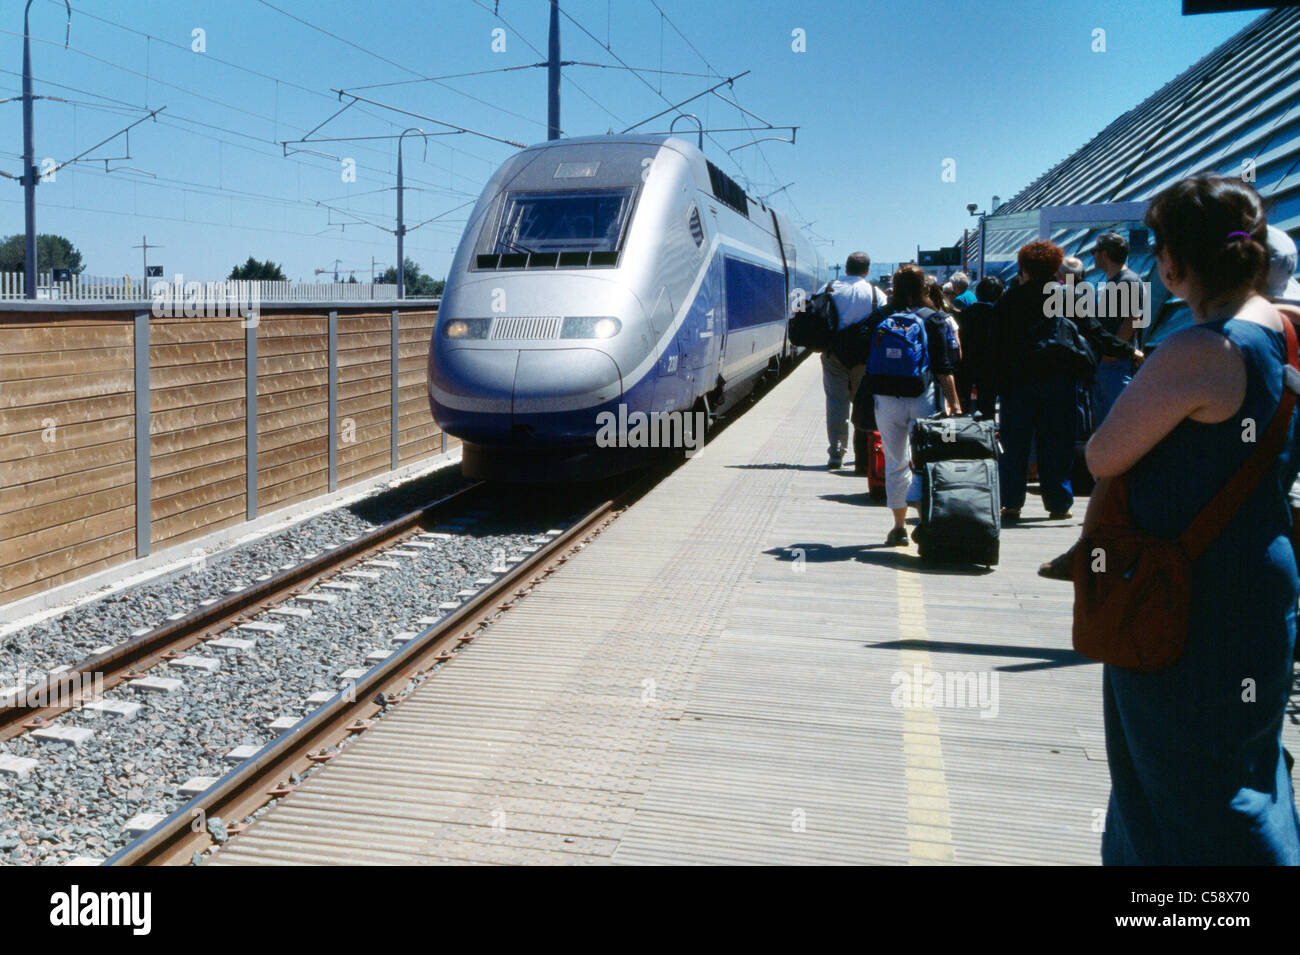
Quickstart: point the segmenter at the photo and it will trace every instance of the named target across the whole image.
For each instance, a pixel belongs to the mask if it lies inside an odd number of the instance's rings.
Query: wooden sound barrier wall
[[[425,380],[427,355],[437,310],[427,306],[350,310],[297,306],[291,311],[265,311],[247,329],[239,318],[159,318],[146,311],[0,311],[0,605],[19,599],[418,461],[453,447],[430,416]]]

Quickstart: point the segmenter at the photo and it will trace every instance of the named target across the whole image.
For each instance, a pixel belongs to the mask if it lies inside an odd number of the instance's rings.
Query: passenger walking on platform
[[[1094,264],[1104,273],[1098,280],[1097,297],[1100,324],[1120,341],[1136,343],[1136,322],[1142,321],[1143,281],[1126,264],[1129,252],[1128,242],[1117,232],[1108,232],[1098,238],[1093,253]],[[1095,419],[1099,423],[1104,420],[1119,394],[1132,379],[1136,366],[1131,358],[1103,355],[1097,374]],[[1113,300],[1119,305],[1112,311],[1106,304]]]
[[[1142,672],[1105,665],[1103,681],[1105,730],[1112,787],[1101,851],[1105,864],[1300,864],[1300,824],[1280,733],[1291,688],[1298,585],[1285,492],[1297,468],[1290,439],[1245,503],[1191,566],[1189,625],[1183,655],[1163,670]],[[1256,445],[1242,436],[1267,429],[1283,395],[1286,352],[1281,315],[1262,295],[1268,260],[1264,211],[1256,192],[1238,178],[1203,174],[1178,182],[1155,197],[1147,214],[1161,279],[1192,308],[1195,324],[1168,337],[1121,396],[1087,447],[1088,466],[1101,479],[1084,526],[1090,530],[1112,479],[1126,474],[1130,518],[1137,533],[1176,539],[1253,453]]]
[[[875,329],[863,387],[873,393],[877,428],[880,433],[885,466],[886,501],[894,516],[894,526],[886,538],[887,546],[905,546],[909,540],[905,525],[908,493],[912,484],[910,434],[913,422],[936,412],[936,394],[940,396],[944,410],[955,415],[961,413],[948,344],[948,332],[944,314],[928,306],[925,273],[916,265],[904,265],[893,275],[894,311]]]
[[[975,289],[975,300],[960,313],[957,319],[959,326],[959,336],[962,346],[962,362],[958,377],[958,396],[964,408],[977,410],[990,419],[995,416],[996,396],[990,365],[992,360],[992,321],[993,306],[1002,295],[1002,282],[993,275],[980,280]]]
[[[926,295],[928,300],[927,304],[939,313],[947,327],[949,352],[955,367],[959,366],[962,352],[959,333],[959,325],[953,313],[953,309],[945,291],[934,276],[926,276]]]
[[[1000,404],[1000,430],[1003,452],[998,465],[1004,524],[1018,521],[1026,496],[1031,441],[1036,449],[1040,494],[1052,520],[1069,518],[1073,499],[1070,474],[1073,463],[1076,407],[1076,380],[1058,370],[1041,367],[1033,358],[1034,337],[1043,333],[1050,291],[1064,256],[1060,247],[1044,239],[1027,244],[1018,251],[1019,284],[1005,293],[993,309],[994,375]]]
[[[934,274],[926,274],[925,281],[926,296],[929,306],[945,313],[949,311],[950,305],[942,285]]]
[[[829,349],[822,353],[823,382],[826,404],[826,422],[828,441],[828,468],[835,469],[842,467],[849,436],[851,403],[862,379],[863,365],[848,367]],[[837,332],[868,319],[879,308],[886,304],[886,297],[867,280],[871,258],[864,252],[854,252],[846,260],[843,279],[835,279],[829,285],[838,316]]]

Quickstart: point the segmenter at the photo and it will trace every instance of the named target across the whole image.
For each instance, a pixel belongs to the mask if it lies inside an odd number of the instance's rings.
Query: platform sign
[[[63,269],[54,269],[52,275],[52,280],[57,283],[66,282],[70,282],[72,278],[71,270],[65,268]]]
[[[147,267],[146,277],[162,277],[164,273],[163,265],[151,265]]]
[[[935,250],[918,250],[918,264],[924,267],[951,266],[961,266],[961,245],[942,248]]]

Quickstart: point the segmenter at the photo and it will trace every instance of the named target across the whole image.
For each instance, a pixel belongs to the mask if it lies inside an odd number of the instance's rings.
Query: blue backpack
[[[866,363],[865,376],[872,394],[906,397],[915,397],[924,393],[930,382],[930,366],[924,317],[912,312],[896,312],[882,319],[874,329]]]

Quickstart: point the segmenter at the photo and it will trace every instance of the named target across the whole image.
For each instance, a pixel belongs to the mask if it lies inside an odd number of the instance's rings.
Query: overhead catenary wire
[[[381,61],[411,74],[418,78],[410,82],[434,81],[440,79],[436,77],[427,77],[419,72],[396,61],[322,27],[271,3],[267,0],[256,0],[261,4],[320,33],[360,51]],[[248,115],[278,124],[278,116],[269,117],[216,99],[167,81],[157,80],[158,82],[180,91],[206,100],[222,107],[242,112]],[[306,87],[261,71],[252,69],[219,57],[208,57],[222,64],[262,78],[273,80],[315,95],[324,95]],[[658,4],[650,0],[664,22],[668,23],[714,75],[720,75],[716,69]],[[633,74],[653,91],[653,86],[640,76],[640,72],[658,72],[648,68],[644,69],[633,67],[606,46],[607,50],[620,62],[617,68],[609,64],[600,64],[588,61],[574,61],[586,66],[622,69]],[[116,22],[104,17],[92,15],[92,18],[139,36],[143,36],[151,41],[157,39],[162,43],[180,50],[188,51],[188,47],[163,39],[156,38],[151,35]],[[83,50],[72,48],[76,52],[109,66],[113,66],[138,76],[143,76],[148,80],[150,76],[112,62]],[[543,55],[539,49],[529,41],[527,37],[496,11],[492,13],[510,29],[539,56]],[[577,84],[573,83],[576,89],[609,115],[619,118]],[[585,34],[595,40],[594,35],[582,24],[562,8],[561,12]],[[449,90],[478,102],[482,100],[454,87],[446,86]],[[511,114],[530,122],[534,122],[538,125],[544,125],[527,117]],[[486,9],[486,5],[480,0],[473,0],[477,5]],[[715,137],[709,136],[712,141],[721,148]],[[485,162],[492,162],[482,157],[476,157]],[[656,90],[656,95],[664,98],[660,92]],[[473,154],[447,146],[453,150]],[[571,82],[571,78],[565,76],[566,81]],[[737,164],[743,174],[743,167]],[[679,73],[682,71],[662,71]],[[59,0],[50,0],[51,3]]]
[[[282,77],[249,67],[206,51],[203,57],[203,62],[214,62],[249,75],[272,81],[278,86],[283,85],[313,96],[325,99],[333,99],[329,94]],[[158,37],[106,17],[85,12],[79,9],[77,14],[100,22],[120,30],[146,39],[148,44],[156,43],[167,46],[187,54],[191,53],[190,47],[167,39]],[[447,148],[463,153],[489,165],[494,165],[495,161],[467,151],[448,146]],[[47,2],[61,5],[62,0],[47,0]],[[382,117],[367,113],[370,117],[383,121]],[[461,91],[450,88],[454,92],[466,95]],[[32,37],[39,42],[53,43],[46,41]],[[273,120],[278,123],[278,115]]]
[[[275,95],[262,101],[273,100],[273,110],[264,110],[250,104],[232,102],[160,77],[151,55],[144,72],[115,62],[85,48],[70,48],[72,52],[130,76],[142,77],[150,87],[154,84],[172,89],[218,108],[267,123],[272,127],[273,136],[269,138],[255,133],[257,127],[239,123],[244,128],[234,128],[170,110],[166,120],[161,116],[156,119],[161,125],[260,157],[270,159],[275,155],[263,147],[277,144],[285,138],[278,134],[279,128],[294,129],[293,124],[284,123],[279,100],[280,85],[316,97],[328,95],[297,82],[211,54],[205,55],[204,60],[275,84]],[[560,10],[567,19],[618,63],[600,63],[590,60],[566,61],[566,65],[603,70],[615,70],[630,73],[642,84],[654,90],[654,86],[646,77],[661,76],[701,77],[722,75],[658,3],[650,0],[652,6],[661,19],[661,34],[665,25],[689,47],[710,72],[704,73],[668,69],[662,51],[660,68],[634,67],[610,47],[610,27],[607,21],[607,35],[603,44],[567,10]],[[446,83],[446,80],[496,73],[506,73],[537,68],[538,64],[520,64],[488,71],[470,71],[428,76],[376,51],[329,30],[307,17],[297,15],[267,0],[256,0],[259,4],[308,28],[408,74],[412,79],[356,87],[362,89],[432,82],[441,85],[454,94],[488,106],[482,99]],[[445,223],[449,214],[473,201],[477,194],[455,188],[459,183],[482,185],[482,179],[453,171],[461,165],[450,166],[431,161],[427,164],[448,174],[447,185],[408,176],[414,192],[416,182],[428,186],[429,192],[470,198],[459,206],[440,212],[423,222]],[[214,185],[163,177],[161,182],[144,184],[196,194],[248,201],[255,194],[247,190],[227,188],[222,181]],[[142,110],[140,106],[96,92],[54,83],[59,88],[79,93],[89,98],[69,103],[93,109],[109,111]],[[355,197],[382,195],[390,189],[375,189],[321,201],[335,206],[336,214],[364,221],[361,217],[386,215],[370,209],[347,208]],[[96,14],[87,14],[90,19],[143,38],[149,50],[156,41],[160,47],[189,53],[190,47],[133,28]],[[314,152],[291,157],[288,161],[295,162],[301,184],[304,169],[314,173],[329,169],[329,162],[340,159],[325,152]],[[298,198],[263,196],[264,201],[273,202],[288,211],[317,208],[317,200],[304,196],[300,184]],[[476,4],[494,15],[525,44],[541,56],[541,51],[497,10],[479,0],[475,0]],[[375,136],[337,137],[357,144],[358,150],[391,158],[385,151],[367,147],[364,143],[374,143],[390,137]],[[119,179],[139,183],[144,181],[142,177],[155,175],[146,170],[118,168],[110,173]],[[604,112],[623,122],[619,117],[566,74],[565,81]],[[459,154],[494,167],[498,161],[447,145],[449,155]],[[771,168],[771,163],[758,145],[760,160],[777,183],[782,181]],[[357,162],[357,168],[381,174],[390,174],[392,170]],[[356,110],[371,120],[388,124],[385,118],[358,106]],[[746,115],[762,120],[740,104],[722,97],[729,105]],[[539,121],[504,110],[500,111],[535,125],[545,125]],[[669,100],[658,90],[654,94],[671,106]],[[708,139],[721,149],[723,145],[710,134]],[[746,168],[736,161],[736,165],[743,175]],[[387,109],[387,104],[377,103],[378,108]],[[341,199],[346,208],[336,207]],[[322,141],[336,137],[321,137]],[[0,31],[12,35],[12,31]],[[436,122],[430,117],[421,117]]]
[[[460,132],[474,135],[518,148],[526,148],[525,144],[499,137],[412,111],[359,96],[343,89],[336,89],[339,96],[347,96],[357,101],[364,102],[384,108],[403,115],[447,126]],[[299,142],[312,142],[312,140],[304,139]]]
[[[130,130],[136,126],[151,119],[156,120],[158,113],[167,108],[163,106],[150,112],[125,128],[101,140],[96,144],[81,152],[72,158],[56,164],[47,170],[47,174],[54,173],[72,163],[76,163],[88,157],[89,153],[119,137],[128,135]]]
[[[158,124],[238,148],[246,149],[259,155],[280,159],[282,154],[253,149],[227,139],[203,134],[179,125],[175,121],[221,132],[257,143],[279,146],[278,142],[261,137],[245,131],[200,120],[169,110],[167,118],[159,117]],[[42,85],[51,86],[103,99],[121,109],[141,111],[143,107],[96,92],[48,80],[41,80]],[[462,195],[471,194],[412,177],[411,181],[435,189],[442,189]],[[390,170],[358,163],[358,168],[384,175],[390,174]],[[461,179],[480,187],[484,181],[462,175]],[[367,148],[366,151],[377,153],[389,159],[388,153]],[[14,71],[0,68],[0,74],[19,75]],[[450,172],[446,167],[430,162],[430,166]],[[321,153],[324,157],[335,161],[339,158]],[[302,161],[289,159],[297,165],[306,165]],[[311,169],[320,170],[321,166],[309,165]],[[455,151],[471,155],[462,150]]]
[[[425,75],[398,62],[382,55],[345,37],[338,35],[275,5],[266,0],[255,1],[309,28],[394,67],[421,78],[428,79]],[[441,86],[468,98],[482,105],[531,124],[545,126],[545,124],[525,115],[517,113],[449,85],[444,81],[435,81]]]
[[[240,230],[305,237],[315,237],[322,234],[243,224],[235,224],[210,220],[106,209],[52,202],[45,202],[46,207],[96,214],[118,216],[133,219],[143,219],[201,225],[217,228]],[[411,250],[423,253],[454,253],[454,248],[436,248],[422,246]],[[338,236],[332,241],[350,242],[370,248],[374,248],[375,244],[372,240],[353,240]],[[22,198],[10,199],[0,198],[0,203],[17,205],[22,203]]]
[[[309,200],[293,200],[264,194],[240,192],[228,195],[223,193],[205,192],[203,184],[166,185],[162,183],[138,179],[133,176],[122,176],[114,172],[107,173],[93,169],[84,171],[96,176],[108,176],[152,188],[247,202],[255,202],[261,207],[271,204],[316,208],[319,203]],[[354,217],[365,215],[384,216],[385,212],[371,212],[367,210],[343,210],[338,210]],[[63,208],[84,209],[106,213],[131,215],[136,213],[122,213],[118,210],[96,209],[75,204]],[[173,221],[192,221],[202,224],[222,224],[204,220],[193,220],[183,216]],[[464,207],[467,202],[446,211],[435,219]],[[291,234],[307,234],[288,230],[272,230]],[[163,178],[166,183],[185,183],[180,180],[172,180]],[[243,227],[225,223],[234,229]],[[7,156],[17,156],[11,153],[0,153]]]
[[[651,4],[660,14],[662,19],[667,22],[682,39],[690,49],[694,52],[710,71],[712,75],[718,76],[722,75],[695,46],[690,40],[688,36],[675,24],[662,8],[656,0],[648,0]]]
[[[129,182],[151,188],[187,194],[257,203],[261,208],[269,204],[285,208],[296,207],[305,211],[317,208],[319,204],[314,200],[285,198],[287,197],[161,176],[141,170],[123,169],[101,171],[93,168],[81,168],[82,173]],[[359,220],[366,215],[378,217],[385,216],[387,212],[351,209],[339,209],[339,211]],[[220,225],[232,228],[243,228],[232,224],[193,219],[186,217],[156,217],[170,221],[182,221],[208,225]],[[75,202],[71,205],[54,204],[55,208],[83,209],[108,214],[135,214],[82,206]],[[310,233],[279,229],[261,229],[291,235],[306,235]],[[467,204],[462,203],[433,217],[436,221]],[[19,158],[16,154],[0,152],[0,156]],[[150,176],[149,180],[137,178],[140,174]],[[415,191],[426,191],[417,187],[408,187]]]
[[[713,75],[718,76],[722,75],[690,39],[667,14],[657,0],[646,0],[655,9]],[[775,181],[779,180],[760,142],[751,135],[751,141],[763,163]],[[746,114],[770,126],[766,121],[746,109],[737,102],[732,101],[718,94],[714,94]],[[788,202],[791,208],[801,220],[807,222],[792,196],[788,191],[784,195],[784,201]]]
[[[283,208],[317,208],[316,203],[301,199],[287,199],[281,195],[254,194],[247,190],[228,189],[219,180],[217,184],[199,183],[162,177],[153,172],[132,167],[110,167],[106,160],[103,175],[113,175],[115,181],[128,181],[133,183],[133,190],[142,184],[155,189],[170,190],[184,195],[213,196],[246,201],[255,198],[261,204],[273,203]],[[180,216],[152,215],[140,212],[138,208],[129,214],[119,209],[94,208],[77,201],[74,188],[72,203],[51,203],[52,208],[73,209],[107,215],[124,215],[158,219],[162,221],[180,221],[225,228],[249,229],[288,235],[309,235],[314,233],[284,229],[238,225],[233,222],[226,222],[195,218],[185,213]],[[151,118],[157,121],[159,112],[108,96],[100,92],[80,89],[64,84],[51,84],[61,89],[74,90],[85,96],[101,100],[93,103],[89,100],[69,100],[58,96],[42,97],[53,102],[60,102],[72,106],[74,113],[79,104],[95,109],[115,112],[148,113],[136,122]],[[257,112],[177,84],[158,81],[161,85],[165,85],[218,107],[231,110],[251,117],[278,122],[278,117],[268,117]],[[106,66],[117,69],[128,75],[141,76],[148,82],[155,81],[151,68],[147,66],[144,73],[105,59],[86,49],[74,48],[71,52]],[[251,142],[267,141],[241,129],[232,129],[190,118],[177,115],[182,124],[188,122],[235,136],[241,137]],[[126,131],[121,131],[101,140],[89,150],[83,150],[71,159],[54,167],[55,172],[69,163],[85,159],[93,150],[122,135]],[[465,203],[450,209],[443,210],[429,218],[427,222],[439,222],[431,228],[444,229],[453,223],[444,220]],[[344,214],[354,219],[360,219],[369,214],[383,216],[382,212],[368,213],[364,210],[350,208],[344,210]],[[218,136],[207,136],[221,146],[229,145],[241,148],[247,148]],[[439,184],[429,183],[431,189],[441,192],[455,191]],[[203,135],[181,125],[166,124],[194,135]],[[265,150],[251,149],[248,151],[265,156],[269,155]],[[412,251],[427,251],[424,246],[415,247]],[[73,128],[74,144],[77,127],[74,120]],[[308,164],[294,162],[299,169]],[[415,191],[427,191],[414,186]],[[449,175],[453,175],[452,170],[448,168]],[[218,163],[222,155],[218,152]],[[471,194],[460,192],[462,196]],[[0,31],[12,34],[13,31]]]
[[[347,85],[348,89],[358,90],[397,87],[454,78],[474,77],[532,69],[546,68],[548,64],[544,61],[498,68],[437,76],[359,85]],[[632,69],[641,72],[687,77],[706,78],[714,74],[709,74],[639,67],[629,68],[614,64],[600,63],[592,61],[564,60],[563,65],[567,67],[576,66],[605,69],[620,70]]]
[[[609,116],[621,123],[627,122],[616,113],[606,107],[569,76],[562,74],[562,79]],[[499,10],[494,9],[490,11],[496,19],[500,20],[507,28],[517,36],[539,57],[546,58],[547,56],[520,31],[504,17],[500,15]],[[478,6],[486,10],[488,9],[483,0],[471,0]]]
[[[617,53],[608,48],[609,54],[613,57],[645,86],[672,108],[673,104],[666,96],[640,74]],[[559,13],[572,23],[584,34],[600,46],[600,41],[585,26],[561,6]],[[704,134],[719,150],[721,154],[726,154],[744,175],[744,170],[737,160],[730,156],[720,142],[706,130]],[[474,0],[477,4],[481,0]],[[678,115],[682,115],[678,108]]]
[[[175,119],[201,126],[222,131],[235,136],[258,142],[279,145],[279,143],[272,140],[268,140],[245,131],[222,126],[183,116],[172,110],[169,115]],[[42,80],[43,85],[48,85],[63,89],[67,89],[75,91],[85,95],[98,97],[138,110],[147,110],[147,108],[134,105],[122,100],[117,100],[111,97],[108,97],[103,94],[47,80]],[[391,170],[377,168],[372,166],[366,166],[365,169],[387,175]],[[451,173],[451,170],[438,164],[433,162],[426,163],[434,167]],[[368,147],[361,147],[367,151],[379,153],[387,158],[388,154]],[[469,177],[461,177],[476,185],[481,185],[483,180],[474,180]],[[4,73],[12,75],[20,75],[13,71],[0,69],[0,73]],[[433,187],[438,185],[421,180],[421,184]],[[176,88],[182,92],[191,93],[193,92],[180,87]],[[228,142],[227,140],[223,140],[219,137],[213,137],[215,141],[222,142]],[[159,120],[160,125],[172,125],[164,121]],[[337,161],[339,157],[333,156],[326,157]],[[217,105],[229,105],[219,103]],[[239,109],[236,107],[229,107],[235,109]],[[361,163],[357,165],[361,168]],[[6,32],[1,29],[0,32]],[[492,165],[496,165],[493,161]],[[457,150],[463,152],[463,150]]]

